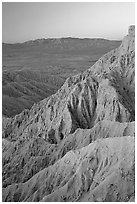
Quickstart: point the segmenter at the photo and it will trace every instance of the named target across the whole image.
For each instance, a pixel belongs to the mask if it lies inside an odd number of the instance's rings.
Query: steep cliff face
[[[31,110],[25,110],[20,114],[11,119],[5,121],[3,128],[3,201],[127,201],[134,196],[134,132],[135,109],[134,104],[135,86],[135,55],[134,42],[135,40],[134,27],[130,26],[128,35],[123,40],[121,46],[105,55],[84,73],[68,78],[64,84],[58,92],[50,97],[45,99],[32,107]],[[90,159],[91,154],[93,158]]]

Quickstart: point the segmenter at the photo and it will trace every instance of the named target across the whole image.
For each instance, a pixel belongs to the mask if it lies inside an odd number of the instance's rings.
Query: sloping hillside
[[[134,100],[135,90],[134,86],[135,66],[135,50],[134,46],[135,38],[135,30],[134,26],[130,26],[128,35],[124,38],[120,47],[108,53],[101,58],[90,68],[82,74],[70,77],[66,80],[63,86],[53,95],[43,100],[36,104],[29,110],[25,110],[14,118],[6,120],[3,131],[3,201],[24,201],[33,202],[40,201],[44,202],[55,201],[64,201],[68,202],[75,201],[92,201],[114,202],[133,201],[135,196],[134,187],[135,178],[134,165],[134,137],[135,133],[134,126],[135,115]]]
[[[11,117],[14,116],[18,113],[19,113],[26,108],[26,109],[30,109],[34,103],[36,103],[45,98],[55,93],[58,89],[63,84],[64,80],[64,78],[60,76],[55,75],[51,75],[44,72],[35,71],[27,70],[21,70],[19,71],[10,72],[8,71],[3,71],[2,87],[2,91],[3,97],[2,95],[3,111],[3,115]]]
[[[3,55],[2,59],[3,63],[3,78],[2,82],[3,106],[3,115],[10,117],[12,117],[24,110],[26,108],[30,109],[34,103],[36,103],[45,98],[55,93],[63,84],[66,78],[74,75],[84,71],[91,65],[95,63],[102,55],[114,48],[118,47],[121,41],[111,41],[103,39],[89,39],[67,38],[62,38],[60,39],[42,39],[15,44],[7,44],[3,43],[3,50],[2,48]]]

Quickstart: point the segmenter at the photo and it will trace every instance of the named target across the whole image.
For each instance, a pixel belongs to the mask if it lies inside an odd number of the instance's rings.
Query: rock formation
[[[34,105],[30,110],[25,110],[11,119],[4,120],[3,133],[3,201],[36,201],[48,202],[51,201],[64,201],[68,202],[75,201],[127,201],[134,200],[134,138],[135,132],[134,128],[135,112],[135,55],[134,40],[135,42],[134,26],[130,26],[128,35],[124,38],[120,47],[108,53],[98,60],[93,66],[83,73],[67,79],[61,89],[55,94]]]

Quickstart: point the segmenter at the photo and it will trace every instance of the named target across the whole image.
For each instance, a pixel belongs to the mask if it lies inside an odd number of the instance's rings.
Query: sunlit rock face
[[[135,36],[135,27],[136,26],[132,25],[129,27],[128,34],[130,36],[136,37]]]
[[[36,104],[29,110],[25,110],[11,119],[4,118],[3,127],[3,201],[16,201],[20,202],[24,201],[33,202],[40,201],[47,202],[51,201],[82,202],[88,201],[95,202],[113,202],[134,201],[134,138],[135,132],[134,128],[135,112],[135,29],[133,25],[129,27],[128,35],[124,38],[120,47],[108,53],[99,59],[93,66],[83,73],[67,79],[62,87],[53,95]]]

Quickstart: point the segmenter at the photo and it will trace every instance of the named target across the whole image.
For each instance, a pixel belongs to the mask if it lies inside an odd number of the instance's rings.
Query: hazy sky
[[[127,34],[128,26],[135,23],[135,3],[120,3],[113,2],[107,3],[91,2],[87,3],[83,2],[74,3],[66,2],[55,2],[47,3],[49,2],[38,3],[34,2],[30,3],[25,2],[23,3],[6,2],[2,4],[2,38],[3,42],[22,42],[28,40],[40,38],[69,37],[78,37],[85,38],[83,37],[95,38],[97,37],[111,39],[122,39],[125,34]]]

